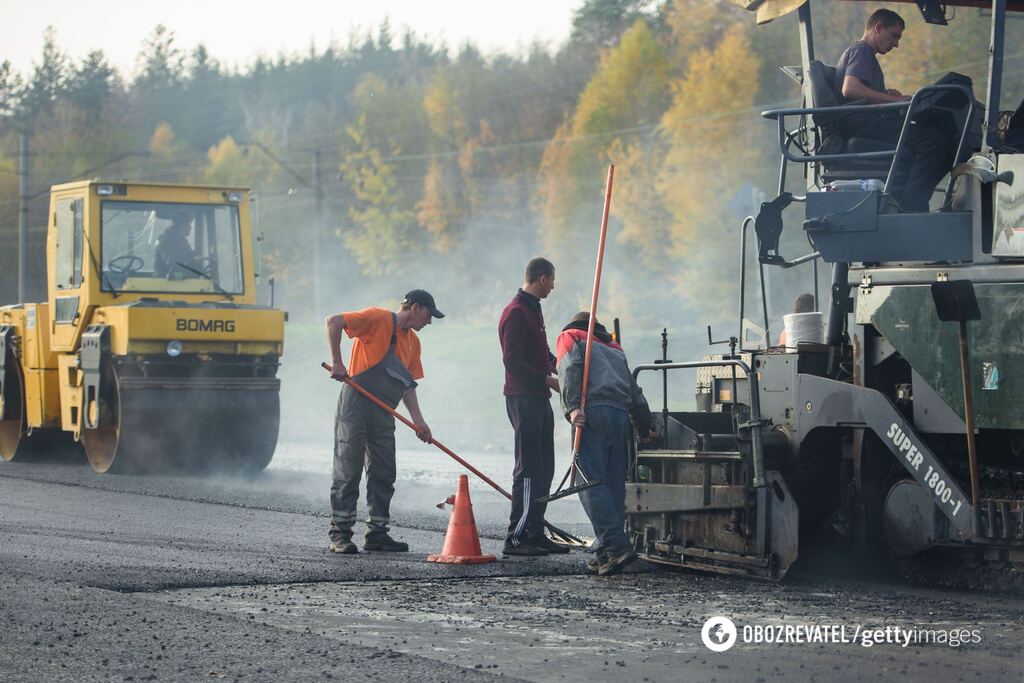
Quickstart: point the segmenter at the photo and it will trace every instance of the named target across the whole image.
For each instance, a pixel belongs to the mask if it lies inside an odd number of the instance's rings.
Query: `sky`
[[[162,24],[175,34],[176,44],[188,53],[201,42],[224,67],[244,67],[260,55],[272,58],[281,53],[292,55],[308,52],[311,42],[321,51],[333,40],[344,46],[351,31],[375,30],[385,18],[389,19],[394,33],[399,36],[406,25],[421,37],[456,48],[468,39],[488,54],[518,51],[537,39],[555,46],[569,37],[572,13],[584,0],[390,0],[290,0],[275,4],[233,0],[176,0],[168,3],[145,0],[105,0],[96,3],[77,0],[4,0],[4,21],[0,22],[0,61],[9,60],[16,71],[27,76],[41,55],[45,27],[54,26],[58,46],[77,63],[93,49],[103,49],[110,63],[124,75],[134,74],[136,56],[156,25]]]

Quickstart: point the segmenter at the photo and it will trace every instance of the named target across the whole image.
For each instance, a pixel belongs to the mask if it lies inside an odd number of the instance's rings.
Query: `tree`
[[[616,45],[627,29],[640,19],[649,19],[652,0],[584,0],[582,6],[574,12],[570,37],[570,42],[579,47],[588,47],[592,49],[610,48]]]
[[[113,90],[120,84],[116,73],[106,60],[104,53],[100,49],[89,53],[85,59],[73,72],[68,81],[67,94],[70,101],[79,108],[86,111],[92,116],[96,116],[107,101]]]
[[[674,279],[678,290],[692,294],[732,289],[735,281],[735,274],[718,263],[735,255],[736,243],[734,236],[741,216],[726,210],[728,202],[741,188],[759,180],[760,147],[757,143],[758,128],[748,125],[747,120],[755,115],[756,79],[759,66],[743,27],[736,25],[728,29],[713,48],[700,50],[690,58],[684,78],[673,87],[673,103],[662,119],[662,131],[669,145],[660,179],[665,205],[673,217],[670,254],[676,257],[677,273]]]
[[[174,33],[161,24],[156,26],[152,34],[144,41],[142,50],[136,60],[138,73],[134,83],[136,90],[151,91],[170,88],[179,84],[184,76],[184,53],[176,46]]]
[[[366,132],[367,124],[365,114],[357,124],[347,130],[353,146],[344,156],[340,168],[356,199],[356,204],[349,208],[348,214],[357,229],[349,231],[343,235],[344,242],[366,274],[376,276],[386,275],[396,270],[415,243],[413,236],[415,213],[401,204],[397,190],[398,185],[394,165],[386,161],[383,153],[371,144]],[[389,154],[396,155],[399,151],[393,148]]]
[[[600,67],[581,94],[575,112],[559,128],[550,144],[545,149],[540,171],[541,184],[538,190],[538,202],[543,219],[546,247],[557,251],[568,246],[571,235],[582,225],[594,225],[600,213],[600,197],[606,162],[612,161],[607,152],[616,146],[616,140],[628,135],[648,134],[654,130],[669,101],[669,66],[664,49],[644,21],[637,21],[622,38],[619,46],[608,52]]]
[[[30,118],[39,113],[50,111],[58,97],[65,93],[68,79],[68,58],[56,45],[55,31],[51,25],[44,33],[44,43],[41,61],[35,65],[32,78],[28,82],[23,104]]]
[[[0,133],[20,109],[24,93],[24,85],[20,75],[14,71],[9,60],[4,60],[0,65]]]
[[[191,53],[186,63],[186,75],[183,79],[180,99],[189,103],[189,107],[181,111],[176,122],[176,127],[182,139],[195,149],[204,150],[231,134],[241,134],[242,115],[235,89],[222,70],[220,64],[212,58],[204,45],[200,44]]]
[[[251,176],[242,152],[232,136],[227,136],[218,143],[208,149],[207,154],[209,165],[204,172],[204,181],[210,184],[219,185],[248,185],[251,180]]]

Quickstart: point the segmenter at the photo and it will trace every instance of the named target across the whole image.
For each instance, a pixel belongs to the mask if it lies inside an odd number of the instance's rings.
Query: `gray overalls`
[[[369,513],[366,531],[367,537],[388,532],[390,502],[393,495],[396,476],[395,439],[395,419],[346,384],[341,389],[336,413],[335,444],[331,493],[331,525],[329,534],[332,541],[350,541],[355,520],[361,474],[364,466],[367,474],[367,500]],[[393,329],[389,349],[379,363],[351,378],[358,384],[394,409],[408,389],[417,386],[411,374],[395,353],[397,338],[397,316],[392,312]]]

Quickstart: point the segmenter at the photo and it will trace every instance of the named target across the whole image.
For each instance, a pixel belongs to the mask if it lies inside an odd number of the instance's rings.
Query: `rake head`
[[[605,483],[604,480],[588,481],[561,489],[549,495],[535,499],[536,503],[546,503],[573,495],[594,487]]]

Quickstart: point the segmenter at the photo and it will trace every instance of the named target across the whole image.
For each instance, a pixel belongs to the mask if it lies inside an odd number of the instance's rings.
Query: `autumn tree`
[[[386,275],[399,267],[403,254],[415,245],[414,230],[415,212],[401,201],[395,164],[389,162],[384,152],[371,143],[367,131],[368,126],[365,115],[347,130],[352,144],[339,167],[357,201],[349,208],[348,215],[355,228],[344,233],[343,238],[345,244],[365,273],[374,276]],[[389,155],[397,155],[398,149],[390,149]]]
[[[741,190],[761,180],[756,140],[758,128],[750,125],[748,120],[758,115],[754,106],[757,89],[751,86],[752,76],[758,73],[758,62],[742,26],[737,25],[725,31],[715,46],[698,50],[690,59],[684,77],[673,87],[673,103],[662,119],[662,128],[669,145],[660,181],[666,207],[673,217],[670,254],[674,257],[677,268],[674,280],[678,290],[699,295],[731,290],[736,280],[735,273],[718,265],[736,252],[740,214],[726,210],[730,200]]]
[[[669,67],[663,47],[643,20],[638,22],[623,36],[619,45],[607,53],[598,70],[581,94],[575,111],[562,124],[546,148],[540,169],[541,183],[538,194],[546,245],[553,251],[564,249],[570,237],[583,225],[594,225],[600,214],[600,200],[605,168],[610,159],[608,152],[619,138],[648,135],[655,129],[669,99]]]

